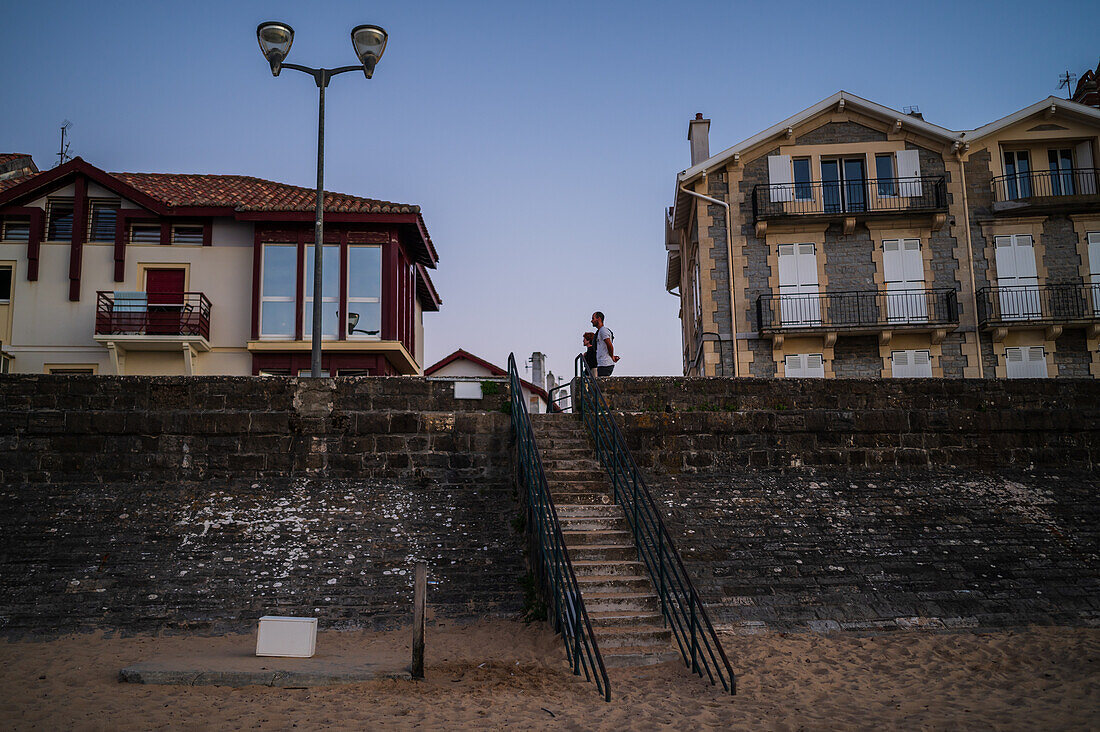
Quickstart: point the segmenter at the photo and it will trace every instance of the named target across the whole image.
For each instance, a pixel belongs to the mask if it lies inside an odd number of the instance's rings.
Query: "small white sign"
[[[461,399],[479,400],[483,398],[482,387],[480,381],[454,381],[454,399]]]
[[[317,618],[272,616],[260,617],[257,638],[256,656],[296,657],[310,658],[315,652],[317,625]]]

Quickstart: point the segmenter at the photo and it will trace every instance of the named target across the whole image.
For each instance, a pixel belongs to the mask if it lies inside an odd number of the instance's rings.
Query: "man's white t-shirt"
[[[612,331],[605,325],[598,330],[596,338],[596,348],[597,366],[612,366],[616,363],[609,354],[607,347],[606,339],[613,339]]]

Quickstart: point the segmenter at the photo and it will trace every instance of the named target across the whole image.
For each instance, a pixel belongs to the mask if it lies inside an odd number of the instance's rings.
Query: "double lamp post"
[[[312,317],[311,378],[321,378],[322,292],[324,206],[324,146],[325,90],[333,76],[352,71],[362,71],[367,79],[372,78],[375,67],[384,52],[387,40],[387,32],[377,25],[360,25],[351,30],[351,38],[356,55],[360,59],[361,65],[339,67],[334,69],[314,68],[284,62],[291,48],[294,32],[288,24],[280,22],[264,22],[257,27],[257,36],[261,50],[270,65],[273,76],[277,77],[284,68],[303,72],[312,75],[319,90],[316,201],[314,249],[314,271]]]

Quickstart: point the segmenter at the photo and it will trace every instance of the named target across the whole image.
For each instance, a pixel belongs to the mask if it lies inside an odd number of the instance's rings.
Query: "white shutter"
[[[780,245],[778,249],[778,265],[779,283],[781,288],[792,287],[797,287],[798,283],[798,269],[796,245]]]
[[[1092,310],[1095,315],[1100,316],[1100,232],[1088,232],[1088,251],[1091,286],[1089,289],[1092,305]]]
[[[884,264],[884,278],[887,283],[901,282],[904,278],[904,267],[903,256],[901,248],[901,240],[883,240]]]
[[[805,374],[809,377],[824,378],[823,356],[820,354],[805,354]]]
[[[1027,350],[1027,365],[1028,375],[1033,378],[1045,378],[1047,375],[1045,352],[1042,347],[1032,347]]]
[[[924,278],[924,268],[919,239],[904,239],[903,244],[905,282],[910,285],[909,289],[917,289],[923,286]]]
[[[912,364],[911,369],[913,377],[928,378],[932,377],[930,352],[926,350],[916,350],[912,352]]]
[[[785,368],[784,372],[786,377],[791,378],[803,376],[802,354],[786,355],[784,362]]]
[[[793,180],[791,160],[791,156],[787,155],[768,156],[769,182],[769,189],[772,202],[783,202],[793,200]]]
[[[891,353],[892,359],[892,376],[896,378],[909,377],[909,360],[907,351],[895,351]]]
[[[1075,145],[1075,170],[1079,171],[1076,177],[1077,189],[1078,194],[1091,195],[1097,194],[1097,174],[1094,169],[1094,164],[1091,145],[1091,141],[1087,140]]]
[[[923,195],[920,178],[919,150],[900,150],[896,152],[897,172],[898,178],[911,180],[902,180],[899,187],[901,195],[914,197]]]
[[[1005,349],[1006,374],[1007,378],[1044,378],[1048,377],[1044,347],[1032,346],[1034,347],[1010,347]]]
[[[784,357],[784,375],[788,378],[824,378],[823,358],[821,354],[792,354]]]
[[[1037,277],[1037,271],[1032,237],[1028,235],[1017,235],[1015,238],[1015,247],[1016,273],[1018,278],[1033,278]],[[1028,282],[1023,284],[1036,284]]]

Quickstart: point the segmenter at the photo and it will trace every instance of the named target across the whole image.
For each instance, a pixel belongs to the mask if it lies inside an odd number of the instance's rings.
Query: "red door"
[[[146,289],[148,300],[149,322],[148,330],[149,334],[179,335],[181,331],[181,316],[184,304],[184,289],[185,271],[181,269],[149,269],[146,273]]]

